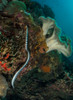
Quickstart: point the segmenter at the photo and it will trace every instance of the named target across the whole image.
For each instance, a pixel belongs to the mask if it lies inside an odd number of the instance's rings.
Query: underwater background
[[[66,35],[71,38],[72,41],[73,39],[73,9],[72,11],[73,7],[73,1],[71,0],[33,0],[31,1],[36,1],[40,3],[42,5],[40,6],[48,5],[53,11],[55,15],[55,18],[58,24],[61,28],[62,30],[62,34],[65,35]],[[73,53],[71,57],[68,58],[73,62]],[[72,47],[73,45],[73,40],[72,42]]]
[[[0,100],[73,100],[73,32],[73,21],[72,0],[0,0]]]

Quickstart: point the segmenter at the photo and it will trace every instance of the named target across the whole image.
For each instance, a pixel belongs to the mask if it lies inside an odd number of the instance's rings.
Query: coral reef
[[[9,13],[9,16],[7,11],[7,13],[5,12],[1,13],[0,18],[0,24],[1,22],[0,29],[0,44],[1,48],[0,51],[1,59],[0,57],[1,65],[1,66],[6,65],[5,67],[12,69],[10,70],[9,71],[4,69],[4,67],[0,67],[0,69],[1,73],[10,75],[10,76],[14,74],[25,62],[27,57],[27,53],[25,49],[25,43],[26,35],[25,37],[26,26],[28,26],[28,30],[30,34],[29,33],[29,38],[28,36],[30,42],[28,43],[29,47],[29,49],[31,52],[31,57],[30,62],[32,63],[29,63],[27,67],[30,69],[28,70],[32,69],[28,67],[30,67],[34,68],[37,63],[38,63],[40,54],[43,53],[45,53],[46,48],[47,48],[46,44],[45,39],[41,33],[41,28],[34,23],[33,19],[30,14],[27,13],[23,11],[18,11],[20,12],[16,12],[16,14],[12,15],[14,14],[10,15]],[[7,76],[9,77],[9,79],[10,81],[12,77]],[[36,38],[34,35],[34,34],[37,36]],[[8,53],[9,55],[7,58]],[[24,74],[24,71],[23,72]]]
[[[8,0],[8,6],[5,6],[7,7],[2,9],[4,10],[0,12],[0,74],[4,76],[6,78],[8,85],[9,89],[7,95],[5,99],[10,100],[15,100],[13,99],[22,100],[46,100],[67,100],[71,99],[71,96],[73,99],[73,88],[72,84],[73,84],[72,80],[66,74],[64,69],[63,69],[66,64],[63,64],[66,62],[63,62],[63,55],[58,53],[57,50],[60,51],[59,48],[55,50],[55,46],[57,46],[53,44],[54,42],[57,43],[57,41],[61,47],[63,43],[64,49],[61,48],[61,52],[66,55],[67,57],[72,53],[69,51],[71,46],[70,43],[70,41],[65,37],[64,36],[60,36],[60,30],[56,25],[56,23],[54,19],[49,19],[51,18],[46,19],[40,17],[43,21],[43,26],[41,29],[41,23],[38,17],[43,14],[44,11],[45,16],[48,16],[48,10],[46,15],[45,13],[46,13],[44,9],[51,9],[46,7],[45,5],[46,8],[41,7],[40,4],[39,4],[35,2],[30,2],[30,0],[26,0],[16,1]],[[14,87],[15,85],[14,91],[11,85],[11,81],[13,77],[18,71],[20,72],[15,79],[16,79],[15,82]],[[28,56],[28,52],[26,51],[26,47],[28,46],[28,50],[30,51],[30,58],[28,63],[26,67],[22,70],[21,69],[26,63]],[[68,51],[68,56],[67,53],[65,54],[64,50]],[[27,40],[26,36],[27,36],[26,32],[28,35],[28,41],[25,40]],[[27,32],[26,31],[26,27],[28,27],[28,32]],[[52,44],[53,45],[54,49],[52,49],[51,48]],[[66,50],[65,48],[65,44],[67,44],[66,46]],[[52,52],[46,52],[50,50]],[[51,17],[50,15],[52,14],[49,14],[50,18]],[[32,8],[35,7],[35,9]],[[38,13],[35,12],[38,11]],[[71,77],[73,75],[72,73]],[[64,43],[61,42],[63,41]],[[13,4],[14,2],[14,6]],[[41,11],[41,15],[40,13]],[[45,28],[44,26],[45,24]]]
[[[58,28],[58,26],[56,24],[55,20],[50,18],[51,17],[44,18],[46,17],[41,16],[40,19],[42,20],[43,24],[42,28],[43,30],[43,34],[46,38],[46,43],[48,47],[47,53],[48,52],[49,52],[53,50],[57,50],[58,52],[62,53],[67,57],[71,56],[72,52],[71,41],[69,38],[65,37],[62,37],[64,38],[64,42],[63,39],[61,39],[61,35],[60,28]]]

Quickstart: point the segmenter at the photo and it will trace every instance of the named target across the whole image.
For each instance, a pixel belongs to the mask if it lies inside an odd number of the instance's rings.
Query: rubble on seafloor
[[[16,1],[14,1],[12,2],[11,2],[7,8],[0,12],[0,74],[4,75],[8,83],[10,89],[7,94],[7,100],[11,99],[10,98],[9,96],[13,95],[13,90],[11,86],[11,81],[13,76],[24,64],[27,58],[27,53],[25,49],[26,26],[28,26],[29,37],[28,38],[28,44],[30,52],[30,60],[28,64],[21,72],[17,78],[17,79],[15,83],[15,90],[14,90],[17,96],[18,95],[21,99],[26,100],[48,100],[49,97],[49,100],[71,100],[73,93],[73,88],[72,84],[73,84],[65,73],[63,69],[64,63],[63,65],[62,55],[58,52],[55,50],[48,53],[45,52],[48,50],[48,49],[45,36],[43,36],[43,31],[40,25],[41,24],[37,25],[33,17],[29,12],[26,12],[27,7],[22,6],[21,8],[19,5],[20,4],[19,0],[17,5]],[[24,0],[25,4],[21,3],[21,5],[29,5],[28,3],[31,1],[27,0],[29,1]],[[17,9],[17,6],[19,6],[19,9]],[[38,19],[39,23],[41,22]],[[13,13],[13,9],[15,9],[14,11]],[[12,4],[14,5],[10,6]],[[14,2],[14,4],[12,3]]]

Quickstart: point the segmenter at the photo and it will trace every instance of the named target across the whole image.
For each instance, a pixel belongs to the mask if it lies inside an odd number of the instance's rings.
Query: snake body
[[[15,74],[12,79],[11,84],[14,89],[14,83],[18,75],[24,68],[24,66],[25,68],[28,63],[30,59],[30,53],[28,47],[28,26],[26,29],[26,35],[25,48],[26,50],[28,55],[27,59],[25,63]]]

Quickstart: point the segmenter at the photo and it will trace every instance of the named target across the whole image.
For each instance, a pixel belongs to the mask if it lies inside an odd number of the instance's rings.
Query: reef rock
[[[6,96],[8,88],[8,84],[4,76],[0,75],[0,97],[4,98]]]

